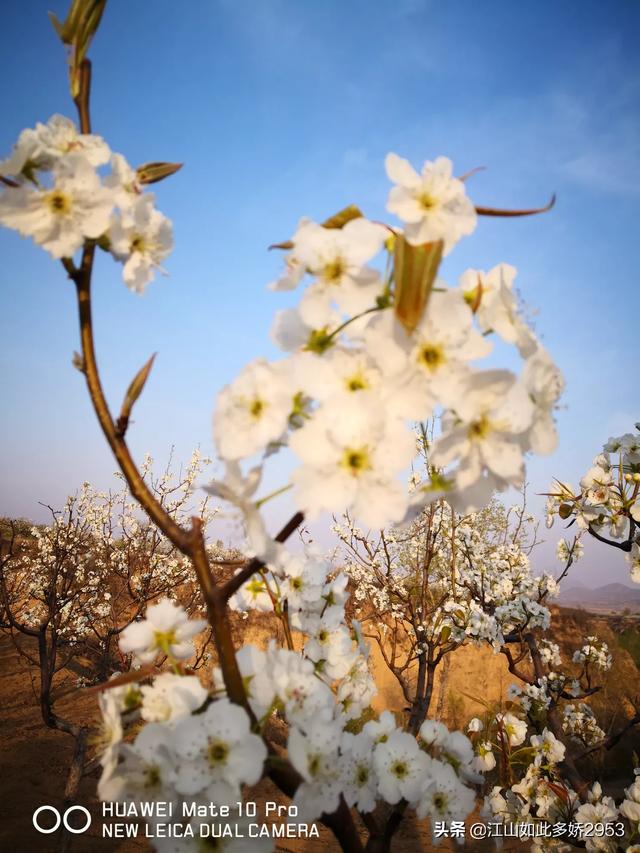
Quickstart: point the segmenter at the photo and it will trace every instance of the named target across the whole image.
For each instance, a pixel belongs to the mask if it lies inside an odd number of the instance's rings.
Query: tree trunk
[[[75,742],[73,755],[67,778],[64,794],[64,799],[62,808],[63,812],[70,806],[75,804],[80,783],[83,773],[87,743],[88,729],[82,727],[78,731],[75,737]],[[63,826],[61,830],[59,853],[66,853],[70,849],[72,834]]]
[[[438,692],[438,696],[435,715],[436,720],[442,721],[445,712],[446,694],[447,685],[449,680],[449,672],[451,664],[451,659],[449,654],[444,656],[442,664],[440,682]]]

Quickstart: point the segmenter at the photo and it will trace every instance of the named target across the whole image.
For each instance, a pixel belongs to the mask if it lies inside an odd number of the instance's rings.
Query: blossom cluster
[[[612,657],[605,642],[600,640],[595,636],[590,636],[586,638],[586,643],[579,649],[574,652],[573,661],[584,665],[585,667],[590,664],[604,671],[609,670],[612,665]]]
[[[534,853],[549,849],[570,850],[578,838],[587,850],[598,850],[613,853],[618,850],[634,850],[640,827],[640,786],[637,775],[632,785],[625,789],[623,801],[617,807],[613,798],[604,794],[598,781],[591,785],[584,802],[558,772],[558,764],[564,758],[565,748],[546,728],[540,736],[531,736],[530,743],[535,757],[520,780],[508,787],[494,786],[485,799],[483,813],[488,820],[524,824],[545,822],[552,825],[578,825],[578,835],[567,834],[563,837],[538,838],[532,847]],[[593,831],[594,824],[599,827],[597,833]]]
[[[287,613],[288,626],[301,637],[301,653],[270,648],[267,654],[248,646],[238,654],[243,677],[249,678],[249,697],[251,702],[255,685],[264,683],[262,690],[272,690],[277,681],[276,670],[288,668],[281,654],[297,670],[313,675],[308,682],[315,692],[311,704],[315,711],[319,695],[331,703],[335,694],[347,719],[360,716],[369,705],[375,690],[368,664],[368,647],[361,634],[359,624],[354,621],[352,631],[347,627],[344,608],[348,597],[346,574],[333,572],[330,565],[317,549],[309,545],[302,554],[294,554],[278,545],[275,558],[260,572],[243,584],[229,603],[232,609],[243,611],[255,610],[264,612]],[[268,703],[260,699],[255,713],[261,717],[275,698],[273,694]],[[300,709],[304,716],[308,711]]]
[[[140,172],[129,165],[123,155],[112,152],[104,139],[98,135],[79,132],[73,121],[61,115],[54,115],[48,122],[22,131],[11,155],[0,163],[0,175],[8,179],[0,196],[0,224],[31,238],[55,259],[69,259],[89,241],[95,241],[123,265],[123,277],[128,287],[140,294],[173,249],[172,223],[154,207],[155,199],[152,193],[144,192]],[[108,164],[111,171],[103,177],[100,169]]]
[[[466,269],[452,287],[439,276],[441,262],[477,225],[477,209],[446,156],[425,162],[419,173],[400,156],[389,154],[384,165],[392,185],[386,207],[402,225],[373,222],[353,205],[322,223],[302,219],[285,249],[285,270],[270,289],[303,292],[297,306],[276,313],[271,339],[286,355],[274,362],[256,358],[218,394],[213,437],[225,474],[207,490],[240,509],[253,559],[219,587],[207,562],[215,550],[201,535],[211,514],[206,499],[190,527],[182,519],[199,470],[198,458],[177,487],[166,475],[150,486],[150,461],[126,477],[163,532],[142,523],[126,495],[113,525],[114,497],[83,491],[77,516],[73,502],[48,531],[33,530],[33,552],[15,561],[13,600],[35,627],[55,601],[55,631],[69,644],[105,630],[133,670],[101,686],[100,796],[102,800],[229,807],[236,822],[244,787],[257,783],[267,769],[287,769],[299,781],[293,798],[301,820],[312,821],[337,811],[342,801],[366,815],[380,802],[444,824],[467,818],[486,773],[503,773],[486,800],[487,814],[514,821],[624,822],[626,842],[637,839],[640,819],[640,782],[632,783],[619,807],[594,784],[584,803],[562,775],[568,749],[561,736],[597,746],[601,731],[582,700],[593,692],[592,671],[612,666],[607,646],[591,636],[572,658],[580,674],[564,674],[558,645],[539,638],[550,626],[549,600],[559,589],[551,574],[533,575],[522,535],[524,508],[512,536],[507,515],[499,532],[481,511],[495,493],[523,486],[527,453],[550,454],[556,443],[554,412],[563,389],[562,374],[523,317],[512,266],[501,262],[489,270]],[[56,32],[71,49],[72,87],[82,126],[58,115],[21,133],[11,155],[0,163],[0,222],[43,247],[88,294],[96,246],[123,264],[124,281],[142,293],[172,249],[172,228],[144,187],[174,172],[176,163],[133,167],[88,128],[90,64],[85,55],[102,13],[79,0]],[[637,435],[611,440],[582,481],[579,495],[560,483],[548,508],[597,536],[626,537],[634,575],[639,569],[640,446]],[[466,641],[502,650],[523,687],[513,686],[507,705],[455,733],[427,716],[436,663]],[[370,705],[375,691],[362,624],[346,615],[350,580],[358,608],[367,600],[381,613],[380,632],[401,626],[411,646],[404,670],[417,659],[432,681],[413,705],[406,729],[387,710],[375,718]],[[294,554],[279,541],[303,519],[324,513],[347,513],[347,525],[335,528],[354,556],[340,572],[310,544]],[[236,652],[225,612],[267,611],[281,622],[286,647],[246,645]],[[285,487],[257,500],[265,461],[286,446],[296,463]],[[275,541],[268,533],[260,506],[291,487],[297,513]],[[92,358],[82,368],[111,447],[123,439],[126,417],[111,422]],[[425,479],[412,472],[409,490],[403,482],[417,456],[413,424],[439,423]],[[205,684],[188,664],[203,648],[195,639],[209,625],[216,638],[219,668],[207,667]],[[209,846],[198,817],[184,823],[183,843],[157,844],[159,850],[201,850]],[[496,342],[514,347],[522,364],[517,372],[487,365]],[[357,524],[380,530],[380,544],[360,562],[353,544],[369,542]],[[210,619],[191,618],[177,590],[185,594],[192,615],[202,604],[187,555],[197,568]],[[560,542],[557,553],[568,565],[581,554],[581,542]],[[427,530],[428,547],[413,554],[415,534]],[[268,735],[286,729],[286,756]],[[588,838],[587,849],[609,849]],[[129,595],[111,595],[114,582]],[[558,715],[561,699],[575,702]],[[133,382],[126,403],[140,391]],[[83,249],[81,268],[72,259]]]
[[[566,705],[563,712],[564,716],[563,721],[563,730],[573,738],[588,746],[596,743],[602,740],[605,736],[604,732],[597,723],[595,716],[590,706],[584,703],[579,703],[576,705],[570,704]]]
[[[640,584],[640,423],[635,425],[637,432],[609,438],[602,450],[594,459],[591,467],[580,480],[580,489],[576,490],[569,484],[556,480],[550,487],[547,503],[547,526],[552,525],[556,515],[570,523],[575,522],[581,531],[588,531],[601,538],[619,544],[619,540],[626,540],[627,559],[630,564],[632,581]]]
[[[100,491],[85,482],[75,495],[69,497],[61,511],[54,511],[51,524],[31,527],[20,539],[0,568],[0,601],[16,624],[28,630],[46,629],[70,649],[84,648],[89,657],[99,659],[109,647],[111,638],[119,633],[142,612],[146,603],[164,595],[183,596],[187,602],[193,597],[194,573],[190,562],[163,536],[143,518],[127,490]],[[196,484],[208,462],[197,450],[177,478],[169,466],[156,478],[153,473],[153,458],[147,454],[142,465],[142,473],[153,491],[174,519],[181,520],[196,512],[206,526],[216,513],[208,505],[211,498],[194,499]],[[209,556],[217,558],[231,554],[217,544],[209,546]]]
[[[522,484],[526,452],[549,453],[556,445],[553,411],[563,386],[561,374],[522,317],[514,289],[515,268],[503,263],[489,271],[467,270],[455,288],[436,277],[437,259],[475,226],[475,212],[462,181],[452,177],[452,165],[445,157],[425,164],[419,176],[407,161],[390,154],[385,164],[393,184],[387,208],[404,220],[404,229],[371,222],[351,207],[323,225],[304,219],[289,242],[285,272],[271,287],[289,291],[308,281],[297,307],[278,312],[272,331],[274,342],[289,355],[273,363],[260,358],[248,364],[234,381],[220,392],[213,423],[218,453],[229,465],[288,446],[298,461],[290,480],[297,508],[312,518],[323,512],[349,511],[361,523],[374,529],[408,519],[445,491],[456,508],[480,508],[495,491]],[[443,429],[432,450],[432,463],[447,473],[409,494],[398,479],[416,456],[411,423],[424,420],[441,414]],[[516,347],[525,362],[520,376],[503,369],[479,369],[475,363],[491,354],[495,336]],[[406,300],[420,303],[408,319],[404,310]],[[421,264],[434,273],[416,276]]]
[[[489,643],[497,653],[507,637],[526,627],[547,629],[550,623],[550,612],[546,602],[558,594],[559,588],[551,574],[534,575],[523,543],[509,537],[509,516],[493,502],[485,509],[459,517],[446,500],[441,499],[404,529],[386,529],[380,537],[368,536],[348,516],[342,524],[334,524],[333,529],[346,548],[344,568],[354,583],[354,595],[357,612],[365,616],[383,632],[389,630],[388,617],[401,623],[417,655],[426,644],[437,643],[444,635],[447,644],[461,645],[466,642]],[[434,540],[428,532],[439,531]]]
[[[103,769],[98,791],[103,800],[137,803],[156,799],[180,805],[186,798],[233,808],[242,797],[241,786],[257,783],[263,772],[267,749],[261,735],[273,715],[281,715],[288,724],[287,750],[289,760],[302,779],[294,798],[300,820],[312,821],[337,809],[341,795],[349,805],[369,813],[380,799],[392,805],[405,799],[420,817],[446,822],[463,819],[473,810],[476,795],[472,784],[482,782],[470,740],[461,732],[451,732],[442,724],[426,719],[416,737],[400,729],[390,711],[368,721],[355,733],[348,729],[354,705],[334,676],[326,676],[333,663],[344,669],[339,657],[332,662],[323,656],[324,631],[333,631],[331,620],[306,644],[316,650],[316,659],[271,643],[264,651],[248,644],[236,655],[247,693],[249,711],[229,701],[216,671],[212,673],[213,690],[207,691],[196,676],[186,674],[181,664],[195,651],[192,640],[202,623],[189,619],[185,609],[165,599],[147,610],[145,621],[128,626],[120,640],[120,647],[143,663],[165,657],[174,669],[151,677],[148,684],[106,684],[100,702],[103,720],[101,761]],[[194,821],[186,835],[195,841],[184,849],[197,849],[199,827]],[[363,676],[352,669],[349,675],[357,686]],[[337,601],[341,594],[338,584],[330,594]]]

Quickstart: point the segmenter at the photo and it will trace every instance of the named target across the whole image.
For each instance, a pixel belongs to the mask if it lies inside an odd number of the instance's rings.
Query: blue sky
[[[101,256],[95,279],[96,333],[107,393],[115,408],[135,370],[156,350],[160,353],[129,434],[132,449],[165,460],[172,444],[184,459],[195,445],[212,452],[210,421],[215,393],[253,356],[276,356],[267,336],[272,314],[289,301],[264,289],[280,267],[278,257],[265,251],[269,243],[288,237],[301,215],[321,219],[354,200],[373,218],[383,218],[388,185],[382,159],[392,149],[417,164],[446,153],[460,174],[479,164],[488,168],[470,181],[469,191],[476,203],[510,206],[540,205],[555,191],[559,201],[550,215],[518,220],[486,219],[447,259],[442,272],[451,283],[468,267],[489,268],[502,260],[515,264],[524,301],[537,311],[537,330],[565,373],[568,387],[559,416],[560,444],[555,456],[530,463],[531,490],[544,491],[554,473],[575,483],[609,434],[630,430],[640,414],[637,374],[640,181],[640,6],[632,0],[554,2],[390,0],[193,0],[189,3],[109,3],[94,48],[93,129],[134,164],[159,159],[185,161],[183,172],[157,187],[158,205],[175,223],[176,250],[166,265],[171,277],[157,279],[142,299],[127,292],[111,259]],[[4,414],[1,422],[0,513],[44,518],[39,501],[57,504],[84,479],[107,487],[114,466],[98,431],[81,378],[69,363],[78,344],[73,289],[47,254],[12,233],[0,232],[2,308],[0,326]],[[46,17],[49,8],[64,17],[67,5],[53,0],[13,1],[3,8],[6,38],[0,60],[0,88],[3,110],[0,150],[5,157],[20,130],[57,112],[71,115],[63,51]],[[580,577],[589,584],[627,577],[621,556],[593,542]],[[272,510],[275,523],[287,510],[285,502]],[[538,560],[549,560],[550,548],[542,548]]]

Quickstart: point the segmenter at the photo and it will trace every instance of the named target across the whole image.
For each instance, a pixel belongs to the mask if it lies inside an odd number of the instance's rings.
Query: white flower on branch
[[[70,258],[83,244],[86,238],[97,239],[108,230],[113,205],[112,192],[103,186],[94,168],[82,154],[71,154],[57,161],[53,169],[53,185],[49,188],[35,188],[24,186],[6,188],[0,196],[0,224],[16,230],[23,236],[31,237],[54,258]]]
[[[350,509],[358,519],[371,527],[380,528],[390,522],[400,520],[404,513],[407,500],[406,491],[395,477],[410,461],[414,454],[413,436],[398,419],[388,416],[370,401],[348,402],[341,407],[339,418],[335,416],[330,408],[324,409],[291,436],[290,446],[304,465],[292,474],[299,504],[312,518],[324,511],[334,511],[339,508]]]
[[[158,723],[149,723],[142,728],[132,744],[122,744],[120,748],[121,763],[110,772],[105,769],[98,786],[98,797],[104,801],[125,801],[137,803],[159,800],[169,802],[176,802],[178,798],[175,790],[176,776],[176,757],[173,750],[171,729]]]
[[[154,197],[151,193],[133,197],[130,206],[124,209],[112,222],[108,234],[110,249],[116,258],[124,263],[123,278],[128,287],[135,292],[142,293],[153,278],[157,269],[162,271],[161,263],[168,257],[173,248],[172,222],[154,207]]]
[[[481,330],[486,333],[496,332],[505,342],[516,345],[521,355],[526,358],[533,354],[537,346],[535,337],[520,315],[517,297],[512,286],[517,272],[516,268],[508,264],[501,263],[488,272],[472,269],[467,270],[460,278],[460,286],[469,302],[473,304],[477,299],[478,303],[476,315]]]
[[[527,723],[510,713],[499,713],[496,717],[496,721],[499,730],[511,746],[518,746],[522,744],[526,737]]]
[[[545,727],[543,731],[540,735],[532,735],[530,739],[530,743],[535,752],[535,757],[534,762],[535,766],[556,764],[564,759],[566,749],[563,743],[557,739],[553,733]]]
[[[286,429],[293,406],[293,394],[284,363],[270,364],[262,358],[249,363],[234,381],[220,392],[214,420],[214,434],[218,451],[225,460],[236,460],[250,455],[262,449],[271,442],[281,440]]]
[[[196,676],[182,676],[171,673],[163,673],[155,677],[151,685],[143,685],[140,689],[142,697],[141,717],[147,721],[161,722],[174,720],[186,716],[200,708],[209,695]]]
[[[340,767],[342,792],[346,801],[349,806],[356,806],[360,811],[369,812],[375,808],[377,792],[377,778],[374,765],[373,756],[374,742],[364,731],[356,735],[344,732],[342,738],[341,758]]]
[[[337,808],[341,791],[339,773],[339,758],[338,754],[339,734],[334,725],[315,722],[304,735],[295,725],[291,727],[288,740],[288,751],[290,762],[303,778],[302,784],[297,788],[293,803],[297,806],[299,819],[306,821],[316,820],[323,813],[330,814]]]
[[[302,319],[314,328],[325,325],[330,319],[332,302],[341,310],[352,315],[357,314],[375,305],[376,297],[382,292],[382,283],[378,272],[366,265],[381,249],[389,233],[388,228],[359,217],[348,222],[341,228],[326,228],[314,222],[306,222],[299,229],[293,238],[295,258],[315,279],[303,294],[299,308]]]
[[[22,172],[36,169],[45,171],[52,169],[61,158],[71,153],[81,154],[91,166],[96,167],[104,164],[109,160],[110,152],[109,147],[102,137],[91,134],[81,134],[73,121],[61,115],[57,114],[52,116],[46,124],[38,123],[34,129],[26,129],[22,131],[10,157],[0,162],[0,174],[19,177]]]
[[[385,161],[388,178],[397,185],[390,190],[387,209],[398,216],[405,224],[405,236],[410,243],[418,245],[439,240],[443,240],[445,254],[449,252],[461,237],[471,234],[476,227],[477,219],[475,208],[466,195],[464,183],[452,176],[453,164],[447,157],[439,157],[433,162],[425,161],[420,176],[408,161],[390,152]]]
[[[433,291],[425,314],[413,333],[409,334],[389,311],[372,319],[365,333],[365,339],[375,359],[388,381],[389,388],[383,388],[381,396],[398,415],[425,421],[438,405],[454,406],[464,390],[464,383],[469,373],[468,362],[487,356],[493,346],[473,328],[471,311],[458,290]]]
[[[416,813],[419,818],[429,817],[433,821],[439,820],[447,822],[464,819],[473,809],[475,805],[475,795],[474,790],[462,784],[451,765],[436,760],[431,762],[428,772],[425,777],[420,795],[416,808]]]
[[[136,171],[127,161],[123,155],[117,153],[113,153],[110,160],[111,172],[104,180],[104,184],[113,191],[115,204],[123,211],[128,211],[135,203],[143,191]]]
[[[212,703],[204,713],[179,720],[175,726],[172,741],[178,758],[176,788],[181,794],[189,796],[203,792],[216,804],[232,805],[240,798],[240,786],[244,784],[255,784],[261,776],[267,750],[261,738],[251,732],[249,718],[245,710],[224,698]]]
[[[119,640],[120,650],[126,654],[131,652],[140,663],[150,663],[161,653],[177,660],[187,659],[193,655],[195,650],[191,639],[208,625],[205,619],[190,619],[183,607],[168,599],[164,599],[148,608],[145,619],[128,625],[122,633]]]
[[[242,514],[248,541],[248,556],[255,556],[267,563],[272,563],[276,561],[280,552],[280,547],[269,535],[259,510],[254,499],[255,494],[260,484],[262,476],[262,466],[256,466],[250,469],[245,478],[237,461],[225,461],[225,477],[221,480],[214,480],[204,487],[207,492],[229,502],[240,510]]]
[[[377,745],[374,754],[374,764],[379,780],[379,792],[386,801],[393,805],[403,798],[411,802],[418,800],[425,776],[431,768],[432,760],[419,747],[415,737],[405,732],[395,730],[388,735],[386,739]]]
[[[456,416],[447,416],[444,435],[435,442],[431,459],[434,465],[444,467],[457,460],[459,464],[455,474],[457,487],[464,489],[477,483],[485,469],[502,480],[516,486],[521,484],[524,476],[523,451],[519,441],[521,434],[530,426],[533,415],[533,406],[524,386],[517,382],[514,375],[504,370],[490,370],[473,374],[468,380],[465,388],[455,406]]]
[[[481,741],[477,747],[477,753],[473,762],[473,768],[482,773],[488,772],[495,768],[496,764],[496,761],[492,745],[490,741]]]

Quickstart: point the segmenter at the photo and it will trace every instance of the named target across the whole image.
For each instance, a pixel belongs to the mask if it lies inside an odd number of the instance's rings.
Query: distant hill
[[[640,607],[640,587],[630,587],[620,583],[612,583],[593,589],[580,585],[574,585],[561,591],[558,601],[560,605],[567,605],[615,609],[623,609],[627,607],[634,610]]]

